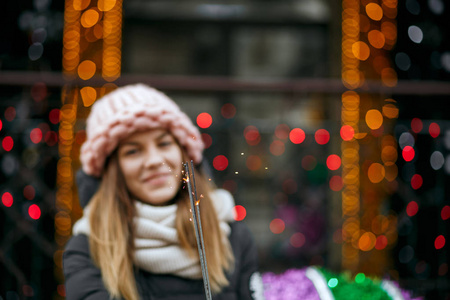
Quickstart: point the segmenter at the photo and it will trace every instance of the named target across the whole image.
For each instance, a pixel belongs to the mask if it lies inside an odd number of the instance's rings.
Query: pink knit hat
[[[199,130],[194,125],[186,114],[182,112],[175,102],[159,91],[143,84],[136,84],[119,88],[95,102],[87,119],[86,130],[87,139],[81,148],[80,160],[85,173],[99,177],[103,170],[106,158],[114,151],[120,140],[137,131],[141,131],[152,128],[165,128],[172,134],[185,149],[190,158],[197,164],[201,163],[204,146]]]

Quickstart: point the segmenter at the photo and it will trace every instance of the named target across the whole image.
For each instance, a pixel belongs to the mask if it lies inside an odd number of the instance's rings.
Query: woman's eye
[[[160,142],[159,145],[160,147],[164,147],[172,145],[173,142],[171,141],[162,141],[164,142]]]
[[[127,150],[123,153],[126,155],[132,155],[138,152],[138,149],[130,149],[128,150]]]

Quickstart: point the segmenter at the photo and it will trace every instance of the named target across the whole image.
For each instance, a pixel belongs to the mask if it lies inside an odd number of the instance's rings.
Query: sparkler
[[[195,181],[194,168],[193,162],[191,159],[190,165],[191,171],[191,175],[189,169],[189,163],[187,162],[183,164],[185,169],[186,181],[188,188],[189,195],[191,207],[193,218],[194,226],[201,266],[202,273],[206,299],[211,300],[212,298],[208,271],[204,244],[202,230],[200,214],[200,206],[199,208],[200,201],[197,196]],[[192,174],[192,181],[190,180]]]

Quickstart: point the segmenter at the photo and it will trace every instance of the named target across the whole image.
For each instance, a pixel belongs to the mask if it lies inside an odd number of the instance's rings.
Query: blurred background
[[[207,147],[205,155],[217,186],[231,191],[236,201],[236,219],[247,224],[253,232],[258,247],[261,271],[279,273],[289,269],[316,265],[335,271],[392,279],[415,295],[433,299],[450,299],[449,251],[450,193],[450,2],[442,0],[234,0],[226,1],[176,0],[81,0],[18,0],[0,2],[0,299],[65,299],[61,259],[64,246],[70,237],[72,224],[83,214],[78,202],[74,173],[79,167],[79,149],[85,138],[85,119],[93,102],[115,87],[141,81],[162,90],[175,100],[199,126]]]

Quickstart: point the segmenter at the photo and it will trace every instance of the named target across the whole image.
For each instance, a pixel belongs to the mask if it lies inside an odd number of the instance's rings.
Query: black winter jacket
[[[263,287],[257,268],[257,250],[250,232],[243,222],[232,222],[231,227],[230,242],[235,258],[235,267],[233,272],[227,275],[230,285],[222,290],[221,293],[213,296],[213,300],[231,300],[262,299]],[[66,247],[63,257],[63,267],[67,300],[110,300],[109,295],[103,284],[100,270],[94,265],[90,255],[88,239],[86,235],[76,235],[71,238]],[[141,299],[146,300],[205,300],[205,294],[202,280],[192,280],[170,275],[153,274],[141,269],[136,269],[135,274],[136,281]],[[80,200],[83,206],[87,203],[85,197],[79,196],[85,198]],[[79,181],[79,187],[87,184]],[[81,195],[87,191],[80,190]]]

